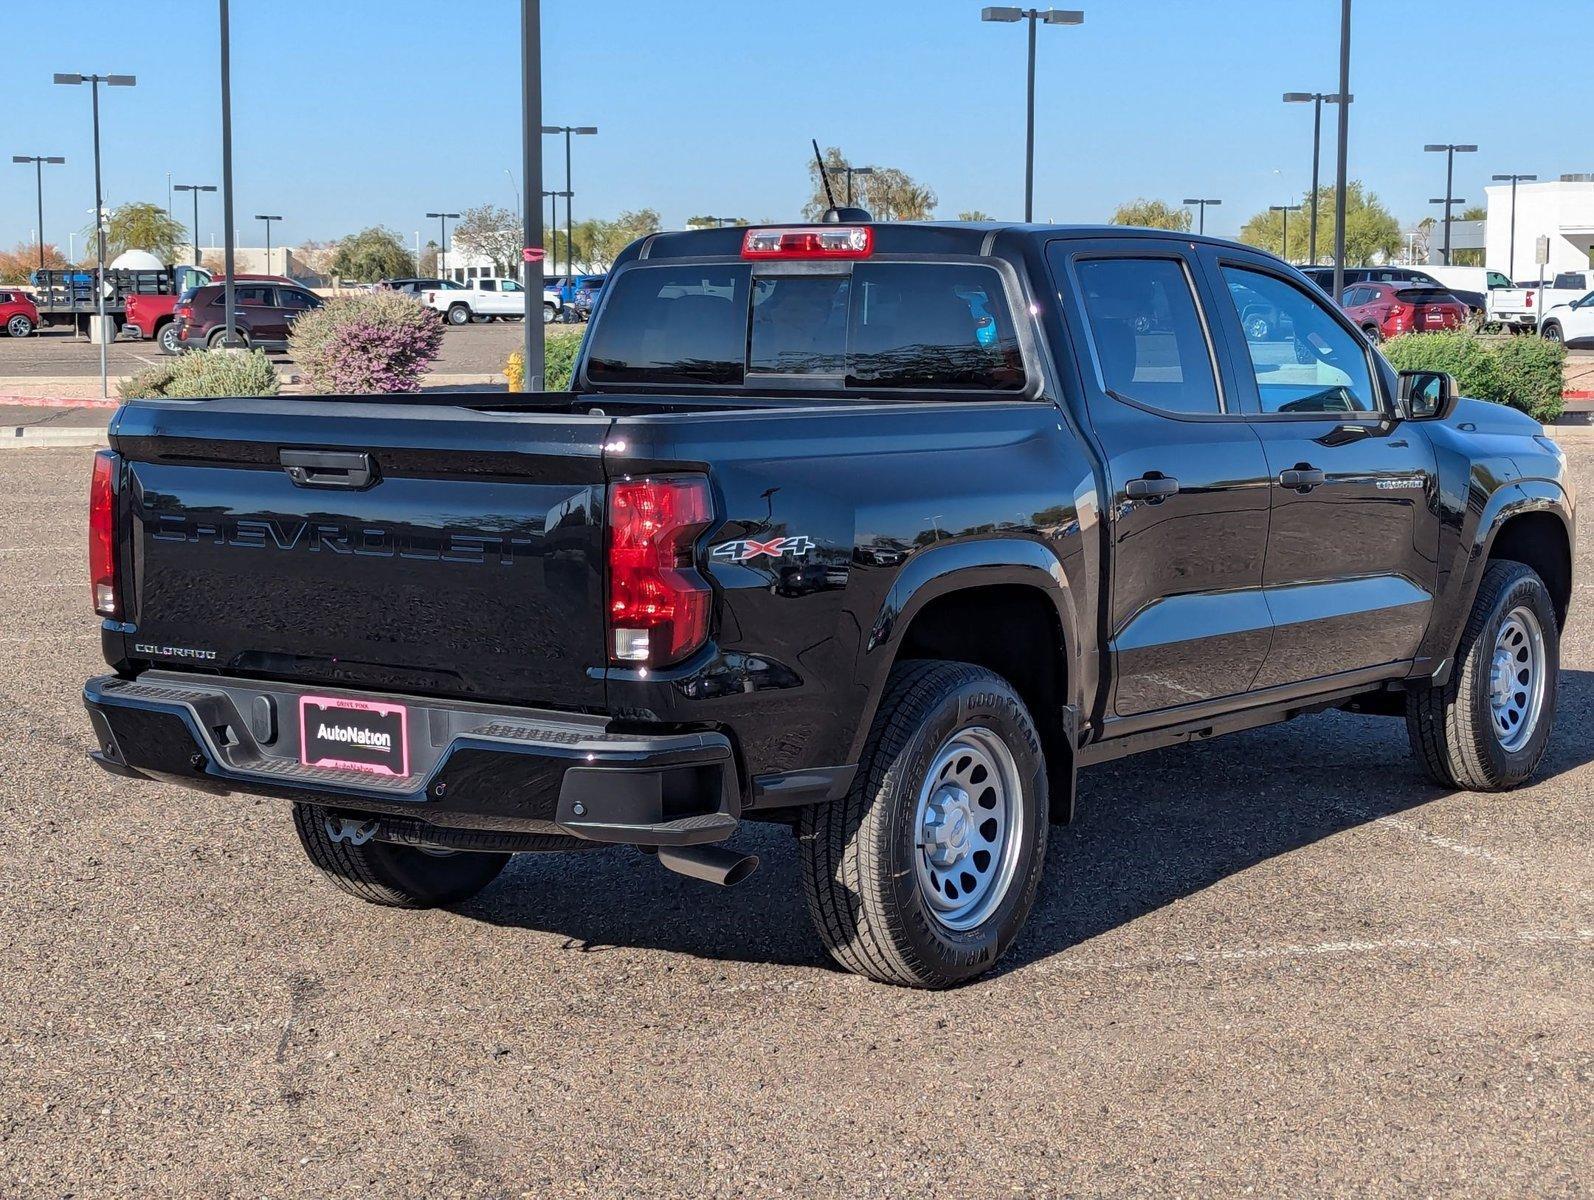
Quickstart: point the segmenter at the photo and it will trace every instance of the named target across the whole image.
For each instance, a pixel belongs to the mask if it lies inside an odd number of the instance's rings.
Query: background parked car
[[[1545,312],[1541,333],[1546,340],[1562,342],[1570,348],[1594,348],[1594,290],[1575,300],[1547,308]]]
[[[1501,272],[1474,266],[1449,266],[1429,264],[1423,268],[1429,275],[1466,305],[1473,316],[1483,318],[1487,316],[1490,308],[1489,300],[1493,292],[1512,287],[1511,279]]]
[[[236,330],[246,346],[273,349],[285,348],[292,322],[301,313],[319,307],[323,302],[319,296],[301,287],[269,284],[235,284]],[[221,344],[226,325],[224,285],[210,284],[195,290],[187,302],[180,302],[177,311],[177,342],[180,349],[210,348]]]
[[[26,337],[39,326],[39,314],[30,296],[22,291],[0,289],[0,325],[10,337]]]
[[[399,291],[418,296],[429,290],[460,290],[462,285],[454,281],[437,278],[395,278],[378,281],[375,288]]]
[[[1345,289],[1340,305],[1373,342],[1414,332],[1431,332],[1457,328],[1465,324],[1469,315],[1468,306],[1442,287],[1411,283],[1364,283]]]
[[[1387,265],[1375,267],[1347,267],[1343,274],[1343,286],[1372,282],[1414,283],[1440,287],[1440,281],[1429,272],[1429,268]],[[1333,267],[1301,267],[1302,272],[1326,293],[1331,295],[1333,286]]]
[[[1546,280],[1541,294],[1537,280],[1494,290],[1489,295],[1489,315],[1491,320],[1518,331],[1536,329],[1541,312],[1548,320],[1548,313],[1555,308],[1578,301],[1594,287],[1594,271],[1563,271]]]
[[[155,340],[163,353],[174,354],[178,352],[175,324],[176,308],[197,289],[214,281],[212,273],[201,268],[181,265],[172,269],[174,278],[179,284],[180,294],[165,292],[129,293],[125,300],[125,320],[123,331],[143,340]],[[234,273],[234,281],[268,282],[292,285],[293,281],[285,276],[258,274]]]
[[[525,310],[525,294],[518,280],[506,278],[483,278],[475,280],[464,286],[454,285],[450,288],[426,290],[421,293],[423,301],[441,314],[449,324],[459,326],[473,321],[480,323],[494,318],[509,319],[523,317]],[[556,288],[545,286],[543,297],[543,322],[550,323],[559,316],[564,304]]]

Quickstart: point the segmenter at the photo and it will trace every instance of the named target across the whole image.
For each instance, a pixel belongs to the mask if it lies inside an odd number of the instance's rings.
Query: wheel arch
[[[986,667],[1007,679],[1023,698],[1039,728],[1047,761],[1053,819],[1068,820],[1072,812],[1079,676],[1073,658],[1079,647],[1074,603],[1065,583],[1062,566],[1046,546],[1032,540],[1008,538],[951,543],[914,554],[894,583],[871,628],[861,667],[868,681],[868,701],[854,737],[852,761],[860,754],[894,664],[910,658],[949,659]]]

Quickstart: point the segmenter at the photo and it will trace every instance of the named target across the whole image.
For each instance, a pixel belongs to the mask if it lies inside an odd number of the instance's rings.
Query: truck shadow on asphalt
[[[1080,775],[1079,815],[1071,825],[1051,827],[1046,872],[1027,928],[997,971],[1002,974],[1059,954],[1260,863],[1386,816],[1412,811],[1450,794],[1430,784],[1409,751],[1403,721],[1333,712],[1194,745],[1175,747],[1091,768]],[[794,838],[783,826],[748,826],[733,843],[763,859],[751,879],[732,889],[719,889],[674,875],[631,849],[519,857],[492,888],[455,911],[474,920],[559,933],[572,953],[600,953],[621,947],[651,949],[715,959],[834,969],[807,921]],[[1534,786],[1550,786],[1557,777],[1594,760],[1594,672],[1563,670],[1555,735]]]

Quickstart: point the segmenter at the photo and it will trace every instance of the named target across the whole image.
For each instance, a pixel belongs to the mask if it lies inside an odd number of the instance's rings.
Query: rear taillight
[[[1526,293],[1526,307],[1532,308],[1534,304],[1534,293],[1530,291]]]
[[[109,450],[100,450],[94,457],[89,500],[89,565],[91,581],[91,596],[96,613],[105,617],[118,617],[120,613],[116,564],[116,476],[119,463],[118,454]]]
[[[708,481],[702,478],[666,478],[612,483],[608,490],[608,614],[609,658],[613,663],[636,666],[659,666],[677,662],[702,645],[708,634],[711,588],[695,568],[694,542],[712,521],[713,507]]]
[[[872,252],[872,228],[867,226],[851,227],[836,226],[827,228],[777,228],[749,229],[744,236],[742,258],[755,260],[776,259],[834,259],[845,260],[868,258]]]

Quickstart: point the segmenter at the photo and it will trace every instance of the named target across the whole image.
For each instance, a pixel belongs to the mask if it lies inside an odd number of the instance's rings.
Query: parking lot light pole
[[[439,276],[445,278],[442,273],[442,267],[447,255],[447,242],[446,221],[450,219],[458,219],[461,214],[450,212],[427,212],[426,217],[439,219],[440,228],[440,237],[439,260],[437,265]]]
[[[38,265],[41,272],[45,267],[43,214],[42,195],[42,167],[45,163],[56,164],[65,164],[65,158],[58,156],[31,156],[13,155],[12,163],[21,164],[33,163],[36,168],[36,180],[38,215]]]
[[[193,263],[196,267],[201,265],[198,224],[198,215],[199,193],[204,192],[217,192],[217,186],[211,185],[176,184],[173,189],[178,192],[193,192],[193,225],[192,229],[193,255]]]
[[[1478,146],[1471,144],[1428,144],[1423,147],[1425,152],[1444,152],[1447,158],[1446,181],[1444,238],[1442,251],[1445,265],[1451,265],[1451,224],[1450,215],[1452,203],[1465,203],[1453,200],[1453,174],[1454,154],[1459,153],[1472,153],[1478,151]],[[1441,201],[1430,201],[1437,204]]]
[[[549,220],[546,229],[546,236],[553,239],[556,243],[558,230],[557,209],[557,199],[563,197],[569,199],[570,193],[566,191],[554,190],[542,190],[541,195],[550,200]],[[551,261],[556,273],[558,265],[557,253],[551,253],[545,261]]]
[[[872,176],[877,171],[873,166],[855,167],[849,164],[838,167],[826,169],[832,172],[845,172],[845,202],[848,207],[852,206],[854,202],[854,195],[853,180],[854,176]]]
[[[1026,135],[1025,202],[1024,219],[1026,223],[1033,222],[1033,192],[1034,170],[1036,50],[1036,24],[1043,22],[1049,25],[1079,25],[1084,22],[1084,11],[1051,9],[1045,10],[989,6],[982,9],[981,19],[985,22],[1004,23],[1015,23],[1021,20],[1028,20],[1027,116]]]
[[[1308,258],[1311,265],[1317,265],[1317,238],[1320,186],[1320,149],[1322,105],[1326,103],[1338,103],[1342,100],[1338,93],[1304,92],[1290,92],[1283,95],[1284,103],[1297,103],[1312,102],[1314,106],[1310,225]]]
[[[272,261],[271,250],[272,244],[271,223],[282,220],[281,215],[268,215],[256,214],[255,219],[265,222],[266,258],[265,274],[272,274]],[[286,262],[283,274],[286,275]]]
[[[105,298],[106,237],[102,182],[98,90],[99,85],[132,87],[136,85],[136,77],[132,75],[88,75],[69,73],[54,73],[53,82],[59,85],[91,84],[95,189],[94,214],[95,218],[97,265],[97,311],[100,333],[99,346],[101,398],[108,398],[108,378]]]
[[[219,0],[219,55],[222,169],[224,294],[225,330],[222,344],[227,350],[238,347],[236,332],[235,255],[234,201],[233,185],[230,68],[230,0]]]
[[[1293,211],[1299,212],[1303,205],[1270,205],[1269,211],[1281,213],[1282,225],[1281,248],[1280,257],[1289,262],[1287,237],[1288,219],[1288,214]]]
[[[1339,107],[1337,133],[1333,295],[1336,303],[1343,293],[1344,279],[1347,168],[1348,148],[1348,124],[1351,105],[1342,103]],[[1350,97],[1351,0],[1341,0],[1338,94]]]
[[[527,201],[543,194],[542,126],[540,0],[521,0],[522,116],[522,173]],[[540,202],[528,202],[522,207],[523,285],[524,296],[522,392],[538,392],[545,387],[545,341],[542,323],[542,263],[546,254]]]
[[[1445,197],[1430,198],[1430,204],[1443,206],[1443,254],[1445,261],[1444,265],[1450,265],[1450,236],[1451,214],[1454,205],[1463,205],[1468,202],[1464,198],[1451,196],[1447,193]]]
[[[1186,206],[1196,206],[1198,210],[1198,233],[1204,234],[1204,219],[1206,206],[1219,206],[1223,202],[1219,199],[1209,198],[1186,198],[1181,202]]]
[[[566,199],[566,275],[573,278],[573,214],[572,151],[571,147],[572,135],[594,135],[599,132],[596,126],[557,126],[541,125],[542,134],[563,134],[565,139],[566,186],[563,193]]]
[[[1498,182],[1510,181],[1511,187],[1509,257],[1508,275],[1514,283],[1516,278],[1515,271],[1516,191],[1518,182],[1538,181],[1537,174],[1493,174],[1492,180]]]

